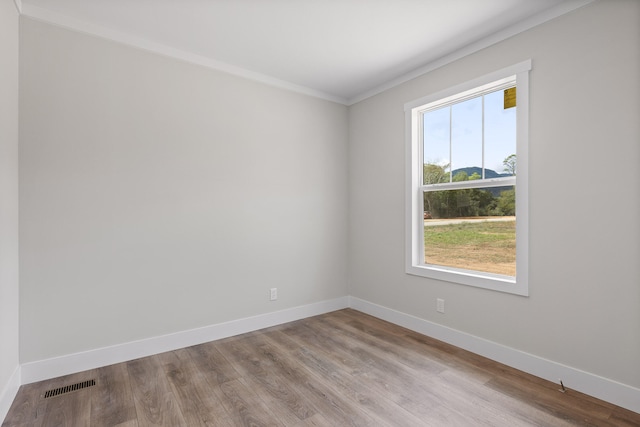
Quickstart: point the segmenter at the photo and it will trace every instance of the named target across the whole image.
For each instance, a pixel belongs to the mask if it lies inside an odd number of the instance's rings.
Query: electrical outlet
[[[277,288],[271,288],[270,291],[270,300],[272,301],[277,300]]]
[[[437,307],[436,305],[437,312],[442,313],[446,312],[445,311],[445,303],[444,299],[438,298],[437,299]]]

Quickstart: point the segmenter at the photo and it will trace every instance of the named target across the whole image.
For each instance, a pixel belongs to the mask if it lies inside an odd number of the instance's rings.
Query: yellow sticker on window
[[[509,88],[504,90],[504,109],[506,109],[511,108],[516,106],[516,87],[512,87],[514,88]]]

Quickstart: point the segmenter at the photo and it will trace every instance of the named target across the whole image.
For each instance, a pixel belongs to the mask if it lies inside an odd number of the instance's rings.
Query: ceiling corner
[[[593,2],[597,0],[570,0],[530,17],[520,22],[472,43],[464,47],[437,59],[396,78],[347,99],[346,105],[350,106],[418,77],[443,66],[521,33]]]

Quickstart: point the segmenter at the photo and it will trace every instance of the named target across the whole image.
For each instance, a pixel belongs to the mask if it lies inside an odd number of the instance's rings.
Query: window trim
[[[408,274],[476,287],[525,296],[529,296],[528,277],[528,136],[529,98],[529,72],[533,66],[530,59],[418,99],[405,104],[405,159],[406,163],[405,208],[405,270]],[[423,185],[420,181],[423,161],[421,157],[420,124],[419,118],[428,104],[448,102],[451,98],[482,87],[514,75],[516,76],[516,85],[518,89],[518,107],[516,113],[516,150],[518,171],[516,190],[516,263],[517,267],[515,280],[512,277],[442,266],[424,265],[422,234],[424,225],[422,199]],[[483,181],[489,185],[491,180]],[[445,183],[442,189],[447,189]]]

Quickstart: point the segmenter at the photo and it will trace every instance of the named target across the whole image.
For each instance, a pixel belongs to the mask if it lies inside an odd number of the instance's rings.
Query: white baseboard
[[[461,348],[547,380],[557,382],[561,379],[566,387],[589,395],[635,412],[640,413],[640,389],[555,362],[490,341],[379,305],[353,297],[349,297],[349,306],[354,309]]]
[[[250,317],[166,335],[141,340],[62,356],[54,358],[21,364],[21,384],[26,384],[122,362],[237,335],[341,309],[348,307],[348,297],[339,298]]]
[[[21,384],[21,367],[17,365],[14,371],[4,388],[0,393],[0,424],[4,420],[15,398],[19,388]]]
[[[0,417],[5,416],[20,385],[105,366],[232,336],[349,307],[464,349],[555,383],[561,378],[566,387],[595,397],[635,412],[640,413],[640,389],[605,378],[530,354],[373,303],[353,297],[342,297],[335,299],[236,320],[200,328],[123,344],[23,364],[16,371],[0,396]]]

